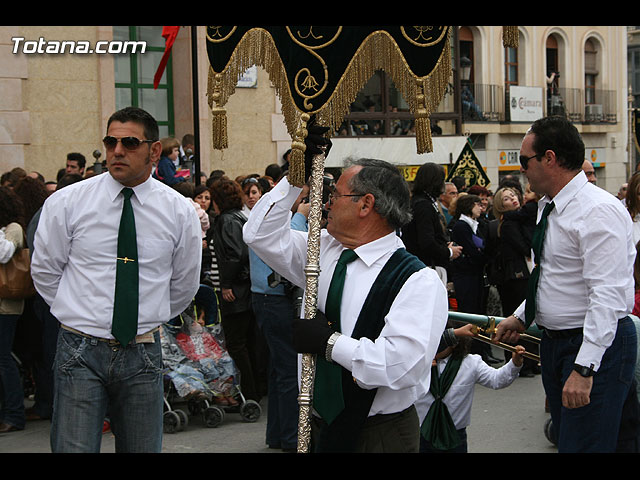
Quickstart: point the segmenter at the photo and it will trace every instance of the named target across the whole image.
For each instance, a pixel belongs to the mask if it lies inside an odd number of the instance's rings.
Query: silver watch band
[[[329,338],[327,342],[327,344],[325,352],[325,358],[328,362],[332,363],[332,354],[333,348],[337,339],[337,338],[342,334],[338,332],[334,332]]]

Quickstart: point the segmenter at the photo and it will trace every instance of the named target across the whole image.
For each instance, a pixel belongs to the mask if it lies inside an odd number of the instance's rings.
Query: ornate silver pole
[[[317,302],[318,278],[320,272],[319,261],[322,203],[323,181],[325,154],[314,155],[312,162],[312,171],[310,189],[310,204],[307,251],[307,264],[305,270],[306,279],[304,303],[304,318],[309,319],[315,318]],[[311,433],[311,412],[313,396],[313,388],[315,373],[315,354],[302,354],[300,393],[298,399],[299,405],[298,444],[297,453],[308,453]]]

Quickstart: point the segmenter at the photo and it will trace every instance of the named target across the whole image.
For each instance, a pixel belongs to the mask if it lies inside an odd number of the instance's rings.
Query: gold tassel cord
[[[212,143],[214,148],[218,150],[224,149],[228,147],[228,136],[226,111],[221,105],[222,75],[211,72],[209,78],[209,84],[208,88],[210,92],[209,103],[212,113]]]
[[[289,159],[289,168],[288,179],[291,184],[298,187],[302,187],[305,183],[307,179],[305,177],[305,153],[306,149],[305,140],[308,133],[306,127],[310,118],[308,114],[302,114],[300,118],[300,123],[299,127],[296,131],[293,139],[291,153]]]

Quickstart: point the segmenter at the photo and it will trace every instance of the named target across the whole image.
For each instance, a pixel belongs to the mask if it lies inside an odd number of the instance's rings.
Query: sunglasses
[[[543,156],[544,155],[537,154],[530,157],[528,157],[521,155],[519,156],[519,160],[520,164],[524,170],[527,170],[529,161],[534,158],[539,158]]]
[[[110,150],[113,149],[117,146],[118,141],[122,142],[123,147],[129,150],[135,150],[143,143],[154,143],[154,140],[141,140],[135,137],[130,136],[126,137],[118,138],[111,136],[104,136],[103,141],[104,147]]]
[[[258,182],[258,180],[257,179],[253,177],[249,177],[249,178],[244,179],[241,184],[242,187],[246,186],[248,184],[257,184]]]

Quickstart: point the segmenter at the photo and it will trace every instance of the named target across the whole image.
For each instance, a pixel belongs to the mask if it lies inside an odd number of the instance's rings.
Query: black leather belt
[[[579,335],[583,335],[583,328],[579,328],[560,330],[551,330],[546,328],[540,327],[544,334],[548,337],[554,339],[568,338]],[[630,317],[625,317],[618,320],[619,324]]]
[[[583,334],[583,329],[579,328],[560,330],[550,330],[544,327],[543,331],[545,335],[552,339],[567,338]]]

